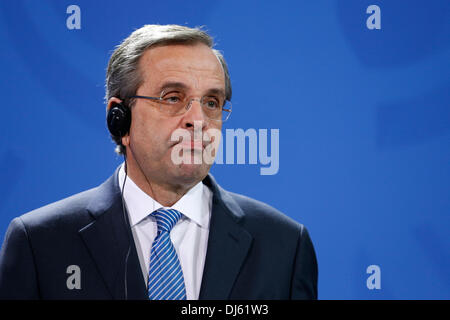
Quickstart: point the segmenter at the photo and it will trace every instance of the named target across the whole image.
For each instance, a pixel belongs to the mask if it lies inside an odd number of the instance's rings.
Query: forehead
[[[143,80],[142,87],[155,93],[164,83],[173,82],[183,83],[186,87],[193,90],[224,89],[225,85],[225,80],[223,68],[217,57],[209,47],[201,43],[190,45],[171,45],[159,46],[148,49],[143,55],[138,63]]]

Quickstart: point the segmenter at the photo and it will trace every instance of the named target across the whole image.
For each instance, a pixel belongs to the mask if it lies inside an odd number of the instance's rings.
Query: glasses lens
[[[202,106],[205,114],[208,118],[216,120],[221,120],[222,115],[222,111],[223,99],[213,96],[203,96],[201,102]]]
[[[185,97],[182,93],[174,91],[172,92],[164,92],[164,90],[161,94],[160,98],[161,106],[161,111],[167,114],[172,115],[176,115],[181,114],[186,111],[185,108],[186,103],[185,98]]]
[[[191,104],[195,99],[188,101],[186,97],[183,93],[176,91],[170,91],[164,92],[164,90],[161,94],[159,99],[161,112],[165,113],[172,116],[184,114],[191,106]],[[226,121],[229,117],[231,113],[231,102],[227,101],[223,102],[224,99],[220,97],[210,96],[203,96],[200,102],[205,116],[210,119],[220,121]]]
[[[206,96],[202,98],[202,104],[205,115],[210,119],[220,121],[225,121],[229,118],[231,111],[231,102],[227,101],[223,102],[223,99],[218,99],[218,98]]]

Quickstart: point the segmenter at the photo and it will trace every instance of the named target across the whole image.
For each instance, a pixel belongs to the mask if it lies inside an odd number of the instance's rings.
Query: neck
[[[148,179],[144,173],[140,169],[132,159],[128,158],[127,161],[127,174],[139,188],[156,201],[165,207],[170,207],[174,204],[186,194],[196,183],[187,185],[172,185],[164,181],[160,182],[156,179]]]

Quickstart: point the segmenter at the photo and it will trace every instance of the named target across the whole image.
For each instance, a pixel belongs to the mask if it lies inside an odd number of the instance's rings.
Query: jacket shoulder
[[[50,230],[56,224],[69,223],[82,220],[86,221],[89,216],[86,211],[89,204],[95,198],[98,193],[98,187],[97,187],[79,193],[28,212],[18,217],[22,222],[26,228],[37,228],[42,227]]]
[[[304,228],[303,224],[296,221],[280,211],[264,202],[239,194],[228,192],[229,194],[244,212],[244,223],[251,226],[262,226],[273,231],[290,232],[297,234],[302,232]]]

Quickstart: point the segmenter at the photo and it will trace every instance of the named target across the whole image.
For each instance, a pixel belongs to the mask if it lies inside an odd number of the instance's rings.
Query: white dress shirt
[[[178,210],[183,214],[181,218],[171,231],[169,235],[178,255],[183,273],[186,290],[186,296],[188,300],[197,300],[199,296],[207,247],[212,203],[212,191],[200,181],[170,208]],[[128,176],[125,182],[123,195],[142,271],[144,281],[147,287],[151,248],[157,233],[157,227],[156,220],[148,215],[154,211],[164,207],[140,189]],[[124,164],[119,171],[119,183],[121,191],[125,177]]]

